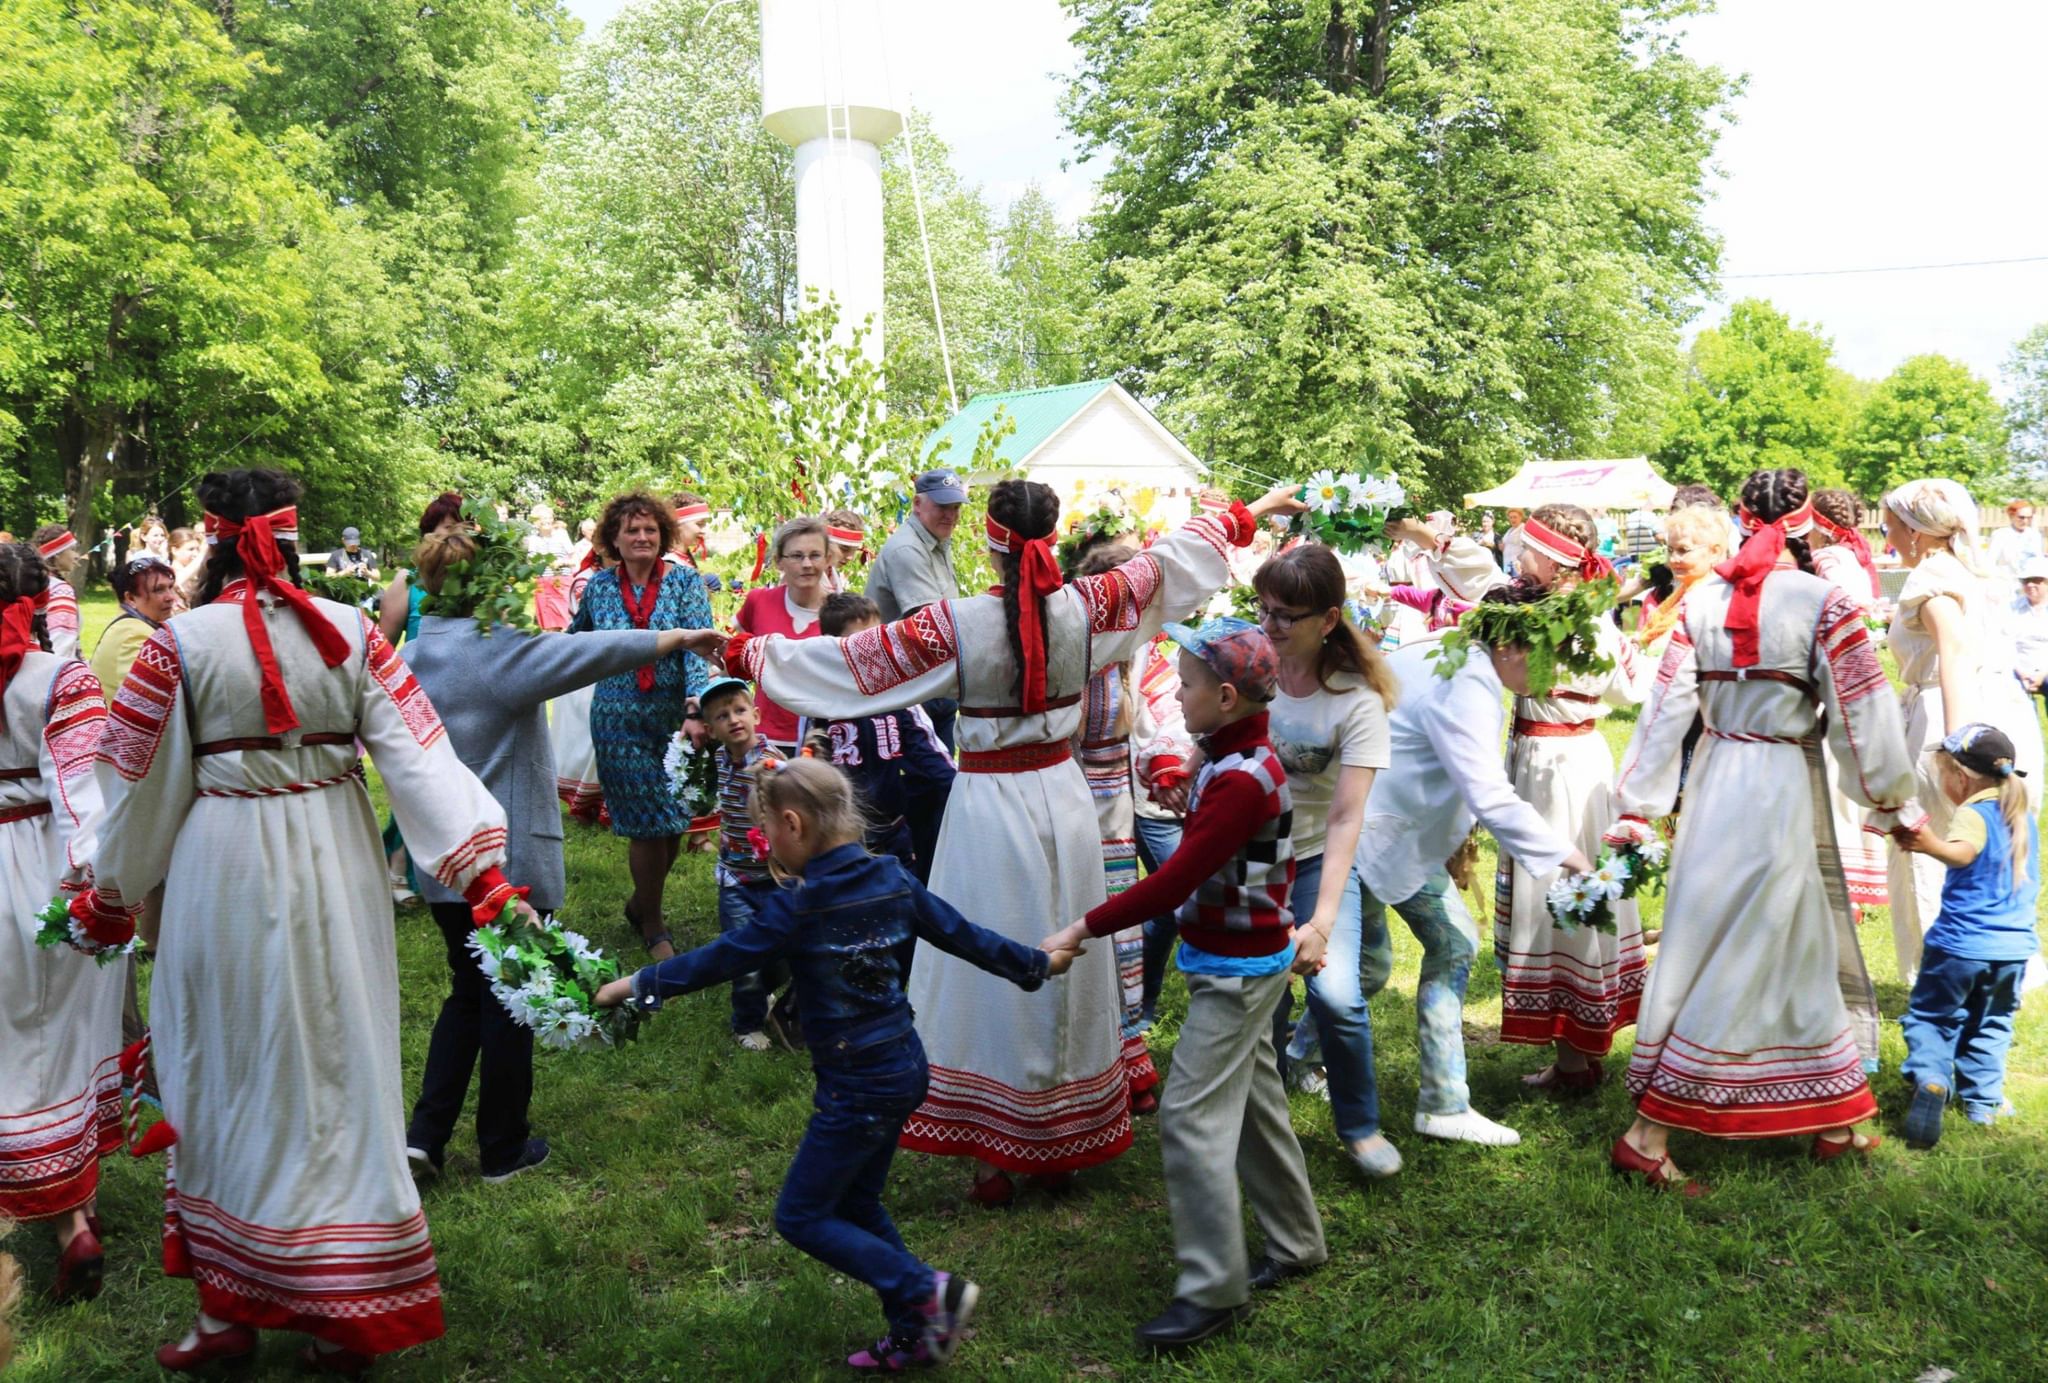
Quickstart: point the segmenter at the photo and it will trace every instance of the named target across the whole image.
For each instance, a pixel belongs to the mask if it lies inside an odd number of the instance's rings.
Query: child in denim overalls
[[[845,775],[815,759],[762,767],[752,806],[780,874],[801,877],[796,886],[769,894],[751,924],[604,986],[596,1000],[604,1006],[630,1002],[651,1011],[666,997],[697,991],[781,961],[792,970],[817,1082],[812,1120],[787,1173],[776,1207],[776,1228],[790,1243],[837,1270],[871,1284],[881,1297],[890,1332],[846,1361],[859,1371],[892,1372],[951,1359],[979,1294],[975,1284],[929,1266],[907,1251],[880,1199],[902,1127],[924,1100],[929,1070],[904,992],[913,947],[919,939],[1032,990],[1071,963],[1072,955],[1050,956],[972,924],[917,883],[894,858],[869,856],[862,847],[864,825]]]

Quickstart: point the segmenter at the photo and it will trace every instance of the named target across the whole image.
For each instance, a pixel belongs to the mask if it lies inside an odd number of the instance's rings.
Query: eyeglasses
[[[1295,625],[1304,620],[1314,618],[1316,612],[1310,611],[1292,612],[1267,606],[1262,603],[1259,608],[1259,623],[1282,635],[1288,633]]]

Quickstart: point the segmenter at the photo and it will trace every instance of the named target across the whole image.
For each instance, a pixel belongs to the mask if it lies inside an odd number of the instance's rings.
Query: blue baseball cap
[[[752,696],[753,692],[751,684],[742,679],[733,677],[722,677],[711,680],[698,695],[698,704],[700,708],[717,698],[736,690]]]
[[[919,474],[914,481],[914,490],[916,495],[941,505],[962,504],[967,500],[967,493],[956,472],[949,468],[939,468]]]
[[[1194,627],[1184,624],[1166,623],[1163,631],[1183,650],[1203,661],[1221,680],[1235,686],[1243,696],[1256,701],[1269,701],[1277,690],[1278,657],[1269,637],[1261,627],[1237,617],[1220,617]]]

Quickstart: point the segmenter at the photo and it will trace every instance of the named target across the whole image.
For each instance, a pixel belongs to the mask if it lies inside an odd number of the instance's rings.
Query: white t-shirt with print
[[[1269,738],[1288,775],[1293,814],[1292,848],[1297,861],[1318,857],[1325,849],[1328,819],[1340,769],[1346,766],[1385,770],[1390,764],[1389,716],[1382,698],[1355,675],[1339,674],[1329,679],[1334,691],[1319,691],[1305,698],[1278,693],[1269,706]]]

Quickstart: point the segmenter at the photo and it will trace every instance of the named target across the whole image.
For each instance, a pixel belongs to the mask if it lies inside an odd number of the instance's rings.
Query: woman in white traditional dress
[[[1609,842],[1647,841],[1678,793],[1683,741],[1697,714],[1707,726],[1685,783],[1685,803],[1671,857],[1663,943],[1643,1002],[1627,1082],[1639,1115],[1609,1155],[1618,1170],[1697,1195],[1667,1154],[1674,1127],[1731,1139],[1813,1134],[1816,1160],[1872,1149],[1879,1140],[1852,1130],[1876,1111],[1863,1060],[1876,1049],[1877,1013],[1838,871],[1822,867],[1831,850],[1831,816],[1818,735],[1824,717],[1845,790],[1882,815],[1907,805],[1913,781],[1898,709],[1855,601],[1812,572],[1803,539],[1812,522],[1805,476],[1794,469],[1755,472],[1744,486],[1742,520],[1752,534],[1736,558],[1691,592],[1615,784],[1618,814]]]
[[[100,966],[70,949],[37,946],[38,914],[61,892],[75,892],[86,884],[100,802],[92,768],[106,716],[99,685],[83,663],[49,654],[34,606],[49,577],[33,546],[13,542],[0,547],[0,1055],[0,1222],[41,1220],[53,1224],[60,1251],[54,1298],[61,1300],[97,1295],[103,1263],[95,1211],[100,1158],[120,1145],[119,1062],[125,971],[121,965]]]
[[[1227,579],[1226,554],[1250,542],[1259,515],[1299,511],[1295,486],[1280,486],[1251,506],[1198,516],[1114,572],[1063,586],[1048,540],[1059,520],[1058,496],[1040,483],[1005,480],[991,491],[986,540],[1005,582],[998,593],[936,603],[903,620],[842,639],[735,638],[727,661],[802,716],[842,718],[903,708],[938,696],[959,697],[961,762],[937,846],[931,889],[985,925],[1021,942],[1043,937],[1047,918],[1078,918],[1106,897],[1096,813],[1071,748],[1089,678],[1103,666],[1124,662],[1170,618],[1199,606]],[[1059,993],[1027,995],[931,948],[919,948],[910,991],[931,1067],[928,1100],[906,1126],[903,1147],[980,1161],[976,1199],[995,1204],[1010,1194],[1009,1173],[1056,1176],[1107,1161],[1129,1146],[1131,1132],[1115,956],[1099,947],[1076,963]]]
[[[296,565],[296,482],[276,470],[209,473],[196,484],[213,545],[200,605],[152,635],[114,698],[97,774],[106,805],[90,890],[73,915],[116,927],[160,881],[165,887],[150,1019],[164,1114],[175,1138],[167,1180],[165,1271],[195,1279],[201,1314],[192,1332],[157,1351],[162,1366],[181,1371],[253,1356],[258,1328],[311,1334],[301,1363],[322,1372],[358,1372],[379,1355],[436,1338],[444,1330],[434,1253],[405,1158],[392,907],[381,866],[379,839],[355,745],[368,746],[416,864],[487,918],[518,902],[498,868],[505,855],[505,812],[456,756],[421,686],[361,611],[303,594],[284,574]]]
[[[1886,639],[1898,665],[1906,735],[1919,779],[1915,795],[1937,834],[1945,833],[1953,810],[1935,775],[1931,754],[1946,735],[1976,720],[1994,725],[2013,739],[2034,807],[2038,809],[2044,750],[2032,702],[2017,678],[2002,616],[2008,598],[1990,587],[1979,572],[1974,545],[1979,514],[1964,487],[1945,478],[1907,482],[1884,499],[1887,538],[1910,571]],[[1936,918],[1946,869],[1937,859],[1892,848],[1889,869],[1889,896],[1899,976],[1908,986],[1917,978],[1922,938]]]
[[[1618,1032],[1635,1022],[1647,968],[1638,909],[1633,901],[1614,901],[1615,932],[1558,929],[1547,905],[1547,891],[1556,875],[1533,875],[1504,856],[1497,867],[1494,940],[1496,960],[1503,970],[1503,1042],[1554,1047],[1553,1063],[1523,1078],[1530,1087],[1568,1092],[1591,1091],[1603,1077],[1603,1062]],[[1598,858],[1600,833],[1612,818],[1613,757],[1598,726],[1612,708],[1639,704],[1650,667],[1611,620],[1599,621],[1599,652],[1613,663],[1609,671],[1560,680],[1545,697],[1516,697],[1508,753],[1509,772],[1516,792],[1589,858]],[[1612,579],[1612,568],[1597,552],[1594,519],[1577,505],[1541,506],[1524,522],[1519,580],[1551,592],[1581,580]]]
[[[1883,604],[1882,591],[1873,555],[1859,528],[1864,513],[1862,503],[1846,490],[1826,489],[1813,493],[1814,526],[1808,540],[1816,574],[1836,585],[1855,602],[1868,623]],[[1837,788],[1831,794],[1835,842],[1851,907],[1860,915],[1861,909],[1889,904],[1887,839],[1862,829],[1864,811],[1851,796]]]

